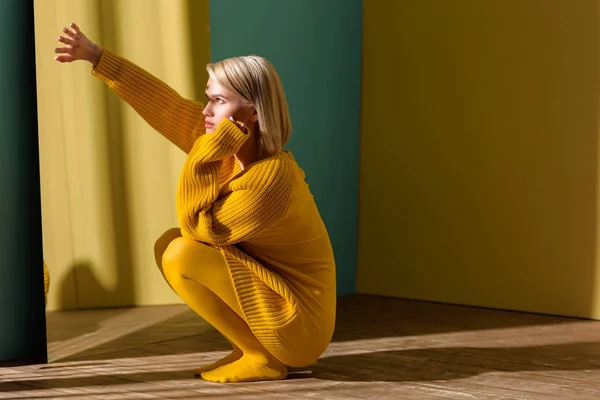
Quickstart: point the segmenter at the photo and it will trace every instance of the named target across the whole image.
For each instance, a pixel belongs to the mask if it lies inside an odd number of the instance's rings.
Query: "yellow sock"
[[[231,363],[238,360],[243,357],[243,352],[238,349],[234,349],[231,353],[224,357],[210,364],[197,368],[193,371],[195,376],[200,376],[203,372],[207,372],[216,369],[220,367]]]
[[[284,364],[271,357],[247,355],[245,354],[238,360],[211,371],[201,373],[201,377],[205,380],[213,382],[225,383],[230,382],[243,382],[269,380],[278,380],[285,379],[287,375],[287,370]]]

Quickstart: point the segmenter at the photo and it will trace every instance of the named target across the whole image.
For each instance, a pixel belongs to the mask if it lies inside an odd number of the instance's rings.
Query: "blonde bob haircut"
[[[252,55],[246,56],[229,58],[215,63],[207,64],[207,70],[210,77],[224,87],[238,96],[249,105],[253,105],[256,109],[258,116],[258,138],[262,157],[270,157],[283,149],[291,134],[292,128],[286,99],[279,76],[270,62],[263,57]]]

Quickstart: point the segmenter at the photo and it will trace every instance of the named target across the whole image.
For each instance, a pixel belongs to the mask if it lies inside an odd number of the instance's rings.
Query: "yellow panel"
[[[373,0],[364,2],[363,114],[361,148],[358,292],[537,312],[600,318],[600,268],[598,264],[598,168],[600,42],[598,1],[443,1]]]
[[[139,64],[169,84],[183,96],[194,98],[202,96],[196,89],[201,81],[206,81],[205,65],[209,60],[208,1],[170,0],[90,0],[84,1],[36,0],[36,38],[38,70],[38,106],[40,117],[44,251],[51,277],[48,309],[55,309],[180,303],[156,267],[153,252],[154,241],[165,230],[176,225],[175,196],[178,177],[185,155],[159,135],[102,83],[90,74],[91,66],[83,62],[61,65],[53,60],[53,49],[60,43],[55,40],[61,28],[71,22],[76,22],[91,39]],[[197,26],[189,26],[192,19]]]

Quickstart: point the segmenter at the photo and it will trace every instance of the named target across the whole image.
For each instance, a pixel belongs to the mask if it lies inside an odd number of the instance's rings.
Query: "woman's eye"
[[[222,104],[225,102],[220,98],[218,98],[216,99],[217,103]]]

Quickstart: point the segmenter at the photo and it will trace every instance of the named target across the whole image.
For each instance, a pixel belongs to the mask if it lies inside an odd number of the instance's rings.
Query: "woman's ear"
[[[253,106],[253,111],[250,117],[250,120],[253,122],[257,122],[258,120],[258,113],[255,106],[254,108]]]

